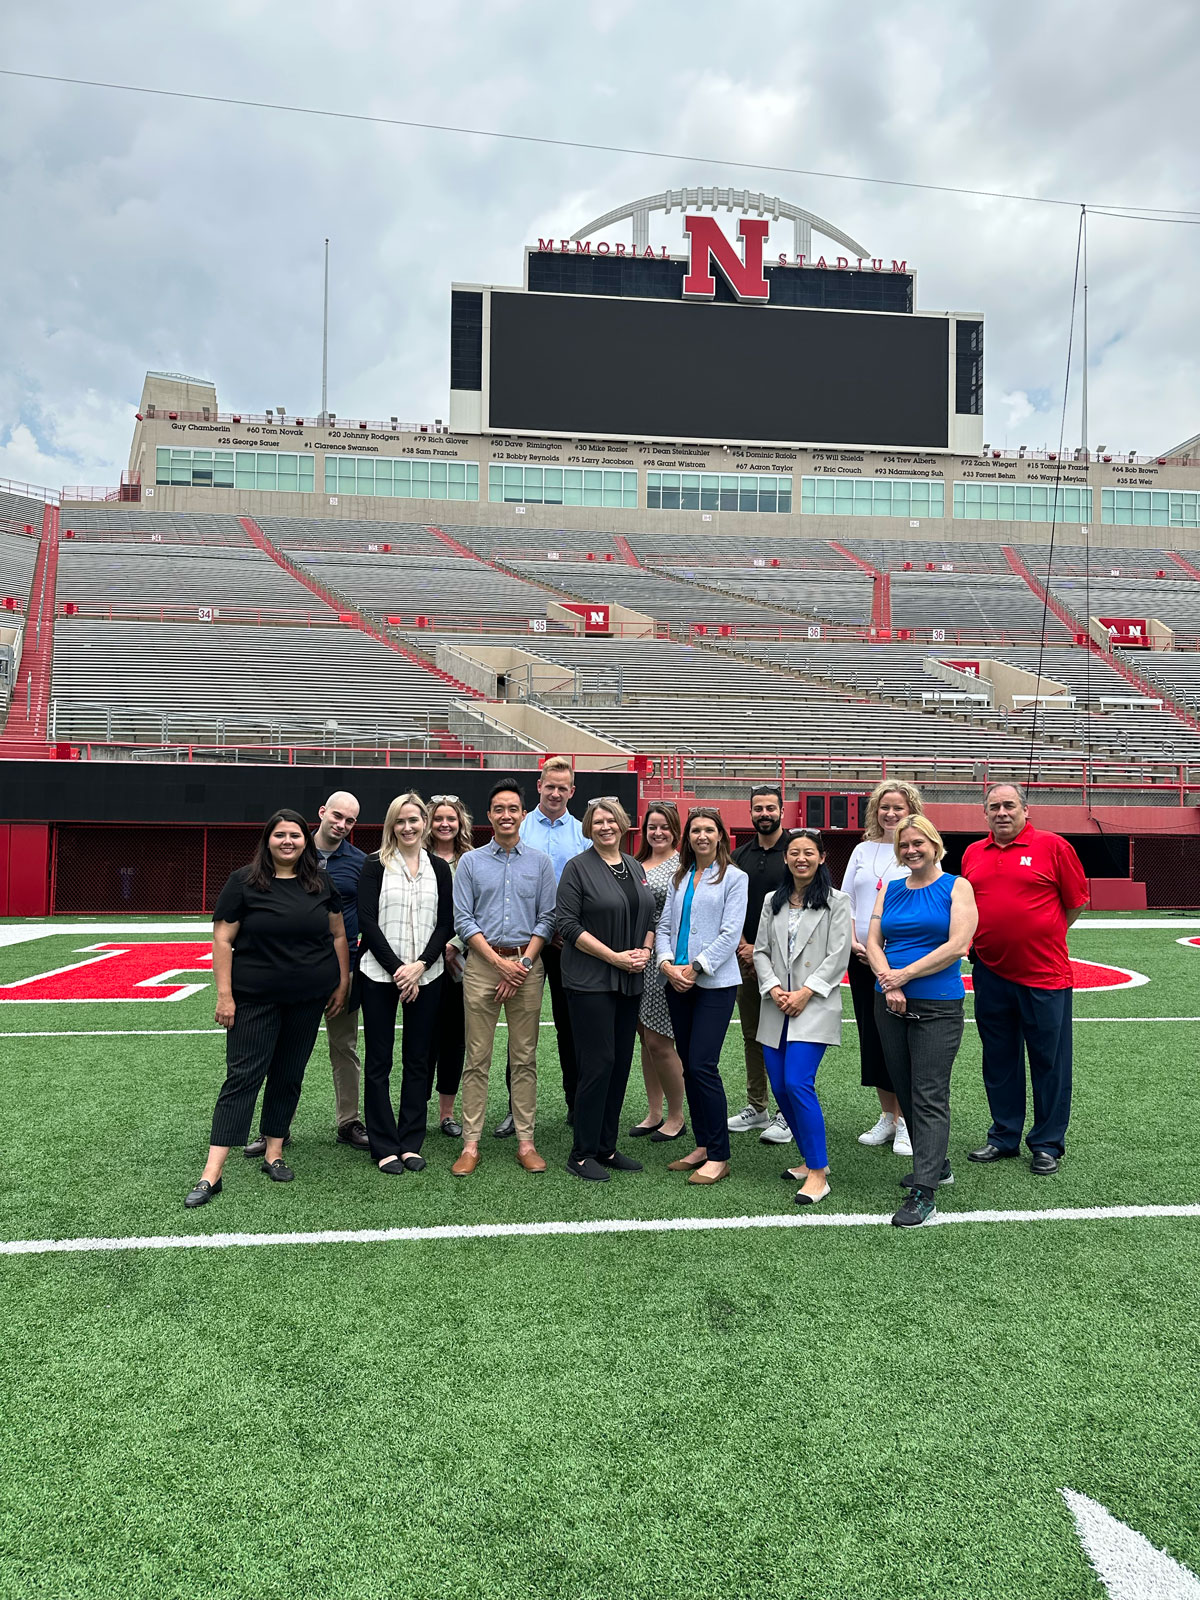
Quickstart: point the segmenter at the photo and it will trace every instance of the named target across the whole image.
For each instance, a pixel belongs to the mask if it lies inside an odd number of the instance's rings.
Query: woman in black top
[[[188,1209],[206,1204],[221,1190],[223,1167],[231,1147],[247,1141],[259,1089],[266,1080],[260,1127],[267,1143],[262,1169],[275,1182],[290,1182],[295,1175],[282,1161],[283,1144],[298,1102],[304,1073],[323,1015],[335,1016],[344,1008],[349,990],[349,959],[340,898],[318,859],[307,823],[299,813],[283,808],[266,822],[251,864],[231,874],[214,908],[213,969],[217,993],[215,1021],[227,1030],[227,1073],[214,1110],[210,1149],[202,1177],[184,1200]]]
[[[567,1163],[568,1172],[583,1179],[609,1181],[609,1169],[640,1171],[642,1166],[616,1150],[617,1132],[636,1039],[644,973],[654,946],[655,900],[643,866],[620,848],[631,821],[616,797],[602,797],[588,803],[581,829],[593,846],[567,862],[559,882],[556,901],[556,930],[563,940],[562,973],[578,1064],[578,1083],[574,1111],[574,1145]]]

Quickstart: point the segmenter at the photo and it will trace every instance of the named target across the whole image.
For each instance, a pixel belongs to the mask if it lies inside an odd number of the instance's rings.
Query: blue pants
[[[697,1147],[705,1148],[709,1161],[727,1162],[730,1158],[727,1100],[720,1072],[721,1049],[732,1017],[738,986],[707,988],[696,986],[682,995],[667,985],[666,996],[676,1047],[683,1066],[684,1084]]]
[[[1006,1151],[1019,1149],[1026,1115],[1025,1053],[1028,1057],[1034,1118],[1025,1141],[1031,1150],[1043,1149],[1061,1158],[1070,1114],[1072,1086],[1072,989],[1050,990],[1021,985],[1004,978],[976,959],[973,969],[975,1019],[982,1045],[984,1082],[992,1119],[987,1141]]]
[[[820,1170],[828,1166],[824,1118],[815,1090],[816,1073],[827,1046],[803,1041],[789,1041],[779,1047],[763,1046],[764,1057],[773,1092],[808,1168]]]

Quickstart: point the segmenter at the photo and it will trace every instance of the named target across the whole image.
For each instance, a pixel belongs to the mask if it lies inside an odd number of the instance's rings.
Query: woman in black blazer
[[[360,963],[360,1002],[365,1036],[364,1109],[371,1154],[381,1173],[388,1176],[421,1171],[427,1164],[422,1154],[433,1071],[433,1041],[439,1013],[445,947],[453,932],[452,879],[449,866],[422,846],[429,815],[422,797],[411,791],[394,799],[386,813],[381,851],[364,862],[358,888],[358,917],[364,948]],[[403,1016],[401,1087],[398,1118],[393,1109],[390,1085],[398,1011]]]
[[[562,978],[571,1022],[579,1074],[574,1111],[574,1145],[566,1165],[570,1174],[593,1181],[609,1181],[609,1170],[641,1171],[642,1166],[616,1150],[617,1133],[636,1040],[644,973],[653,949],[656,916],[654,896],[642,865],[620,848],[631,821],[616,797],[602,797],[588,803],[581,829],[593,846],[567,862],[559,882],[556,901],[556,930],[562,939]]]

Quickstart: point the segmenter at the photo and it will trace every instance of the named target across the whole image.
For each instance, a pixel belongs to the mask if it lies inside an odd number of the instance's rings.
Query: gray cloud
[[[516,282],[524,245],[641,193],[686,184],[725,182],[776,191],[827,216],[882,254],[917,265],[920,304],[987,313],[988,438],[1037,444],[1057,437],[1077,222],[1075,211],[439,134],[9,80],[0,85],[0,208],[8,244],[0,261],[0,474],[50,483],[116,481],[146,367],[180,369],[215,378],[223,403],[251,410],[278,403],[311,415],[319,403],[321,240],[332,236],[331,402],[341,414],[416,419],[446,414],[450,280]],[[1164,0],[1151,28],[1130,28],[1126,6],[905,0],[857,6],[764,0],[750,13],[708,0],[684,7],[608,3],[601,16],[544,1],[411,7],[216,5],[199,14],[142,2],[123,5],[119,30],[97,8],[72,0],[42,14],[27,10],[7,23],[8,66],[743,160],[1128,203],[1189,206],[1200,15],[1191,0]],[[1192,305],[1200,232],[1096,217],[1090,231],[1093,444],[1159,449],[1200,426],[1200,315]],[[666,218],[655,238],[676,245],[679,219]],[[1067,440],[1078,438],[1077,402],[1071,395]]]

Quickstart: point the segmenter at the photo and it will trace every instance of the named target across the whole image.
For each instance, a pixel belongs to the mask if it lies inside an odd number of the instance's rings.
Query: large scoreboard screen
[[[484,310],[484,426],[488,431],[928,450],[950,447],[952,317],[915,314],[857,312],[490,290]]]

